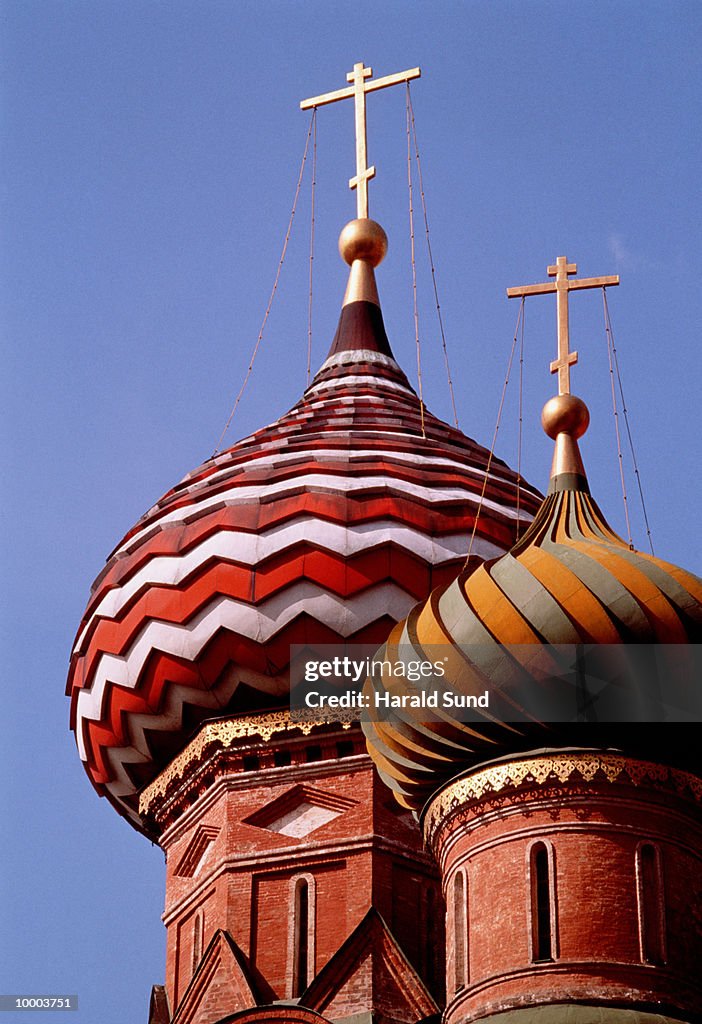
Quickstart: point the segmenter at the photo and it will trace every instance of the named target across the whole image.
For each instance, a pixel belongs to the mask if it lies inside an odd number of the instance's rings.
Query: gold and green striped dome
[[[520,688],[545,678],[533,671],[537,654],[543,660],[553,645],[693,644],[702,641],[702,580],[660,559],[634,550],[612,530],[590,493],[577,444],[589,421],[586,405],[572,395],[563,395],[547,404],[542,419],[547,433],[557,441],[550,489],[526,535],[505,555],[484,563],[473,572],[463,571],[453,582],[437,589],[396,626],[377,659],[391,663],[411,660],[436,662],[438,653],[444,656],[446,681],[460,694],[480,694],[488,687],[507,683],[501,712],[492,709],[463,722],[452,711],[407,705],[378,712],[376,699],[369,701],[371,721],[364,724],[370,752],[381,774],[403,805],[417,809],[448,779],[482,761],[543,746],[639,746],[651,756],[652,728],[612,723],[553,723],[532,715],[526,704],[504,715],[505,701],[519,704]],[[369,680],[367,693],[411,694],[418,686],[396,676]],[[666,743],[685,747],[681,732],[668,730]]]

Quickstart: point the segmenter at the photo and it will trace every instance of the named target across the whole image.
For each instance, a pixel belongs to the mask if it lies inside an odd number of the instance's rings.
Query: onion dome
[[[573,692],[550,659],[558,652],[551,645],[577,645],[692,644],[702,641],[702,580],[684,570],[631,548],[611,529],[591,495],[577,443],[589,424],[588,407],[577,397],[564,393],[546,403],[542,416],[543,429],[556,441],[550,489],[529,529],[511,551],[437,588],[393,630],[378,660],[396,663],[420,660],[435,663],[440,655],[446,655],[445,684],[456,693],[473,699],[470,721],[457,721],[461,712],[445,710],[444,700],[436,711],[426,709],[416,697],[419,688],[401,676],[385,681],[380,676],[367,682],[371,721],[364,724],[369,750],[385,780],[403,805],[417,809],[451,777],[484,761],[545,746],[625,746],[631,753],[656,751],[675,765],[699,757],[684,728],[661,730],[643,721],[635,726],[612,720],[600,723],[584,720],[564,725],[533,714],[535,686],[543,707],[569,707]],[[399,696],[389,712],[372,693]],[[481,712],[476,698],[489,690],[489,711]],[[616,649],[635,660],[636,648]],[[681,658],[693,651],[689,647],[675,656]]]
[[[351,222],[340,236],[340,251],[350,267],[349,282],[331,352],[299,402],[280,419],[206,461],[157,502],[123,538],[96,581],[74,645],[67,688],[78,749],[92,783],[139,828],[135,794],[169,762],[204,718],[282,706],[288,697],[290,644],[354,642],[379,645],[414,603],[454,576],[466,557],[469,534],[485,482],[489,452],[427,411],[423,418],[419,400],[394,358],[384,328],[373,270],[383,257],[388,242],[382,227],[366,219]],[[518,520],[531,521],[540,496],[526,485],[519,496],[517,474],[493,458],[476,531],[475,562],[499,554],[513,544]]]

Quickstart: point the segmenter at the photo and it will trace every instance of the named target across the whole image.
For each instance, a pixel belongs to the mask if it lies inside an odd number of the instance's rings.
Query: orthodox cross
[[[558,373],[558,395],[570,394],[570,367],[578,362],[578,353],[569,351],[569,323],[568,294],[570,290],[595,288],[619,285],[619,276],[614,276],[569,280],[569,275],[577,274],[577,264],[568,263],[566,256],[558,256],[556,265],[547,267],[548,275],[557,279],[553,282],[508,288],[507,297],[521,297],[529,295],[556,292],[557,298],[558,358],[550,364],[551,373]]]
[[[367,167],[366,93],[414,79],[421,75],[420,68],[414,68],[378,79],[365,81],[372,78],[372,69],[361,62],[354,65],[353,71],[347,74],[347,80],[353,84],[349,87],[303,100],[300,104],[301,109],[315,108],[322,105],[347,98],[354,98],[355,108],[356,154],[356,174],[349,182],[349,187],[357,190],[357,218],[368,218],[368,181],[375,176],[375,166]]]

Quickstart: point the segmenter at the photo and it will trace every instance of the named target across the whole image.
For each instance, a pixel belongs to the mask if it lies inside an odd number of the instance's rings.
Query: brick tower
[[[153,990],[149,1024],[219,1024],[224,1020],[412,1023],[436,1016],[443,1001],[444,913],[436,869],[412,814],[396,805],[371,764],[358,724],[294,723],[289,712],[290,645],[359,644],[372,652],[417,601],[454,577],[466,560],[469,534],[474,531],[471,566],[506,551],[539,506],[539,495],[484,448],[426,411],[393,355],[383,322],[374,273],[388,248],[384,230],[367,216],[367,187],[372,167],[354,178],[365,207],[341,234],[340,251],[350,270],[338,327],[327,358],[298,403],[280,419],[209,459],[157,502],[121,541],[96,581],[73,650],[68,685],[77,748],[92,783],[136,829],[158,842],[166,853],[167,982]],[[341,91],[364,103],[370,71],[357,64],[354,87]]]
[[[667,722],[651,708],[670,706],[683,691],[699,717],[699,643],[702,636],[702,581],[679,568],[633,550],[609,526],[591,496],[577,442],[590,420],[584,403],[565,387],[544,407],[543,425],[556,444],[549,492],[526,535],[506,554],[438,589],[393,631],[382,657],[436,660],[437,647],[450,653],[445,691],[465,700],[490,692],[489,710],[443,716],[422,709],[418,687],[367,683],[372,720],[364,725],[375,763],[401,805],[421,811],[425,838],[440,867],[447,909],[446,1024],[488,1021],[492,1024],[632,1024],[702,1020],[702,766],[696,727]],[[399,697],[389,712],[373,711],[378,693]],[[572,673],[563,672],[563,655],[571,659]]]
[[[396,805],[376,774],[358,727],[296,726],[285,712],[227,720],[210,721],[169,768],[141,795],[144,820],[158,832],[167,860],[165,923],[167,930],[166,990],[170,1007],[177,1008],[173,1023],[211,1024],[231,1012],[266,1005],[300,1005],[334,1021],[361,1014],[390,1024],[411,1023],[437,1013],[443,985],[443,912],[436,868],[422,846],[414,819]],[[153,1014],[153,1024],[172,1018]]]
[[[446,1024],[456,1024],[502,1013],[551,1006],[565,1019],[564,1006],[615,1007],[687,1021],[698,1019],[702,1008],[700,901],[702,894],[702,780],[690,772],[609,751],[563,750],[534,753],[477,769],[445,787],[425,811],[425,832],[441,868],[447,899],[449,1005],[445,1017]]]

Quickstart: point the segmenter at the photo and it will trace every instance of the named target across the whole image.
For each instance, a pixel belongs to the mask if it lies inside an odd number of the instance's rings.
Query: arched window
[[[468,917],[467,913],[468,899],[468,882],[465,870],[461,869],[455,875],[453,886],[453,934],[454,956],[454,991],[458,992],[468,984],[469,977],[468,944]]]
[[[290,993],[293,998],[300,996],[311,982],[314,971],[314,950],[315,892],[313,875],[299,875],[292,879],[292,904],[290,946],[291,953],[290,962]]]
[[[194,973],[198,966],[202,957],[203,949],[203,940],[204,912],[201,910],[195,912],[193,927],[192,961],[192,972]]]
[[[645,963],[662,965],[666,960],[665,935],[665,907],[660,849],[652,843],[641,843],[637,849],[636,858],[637,893],[641,960]]]
[[[529,850],[529,877],[531,932],[531,957],[533,962],[548,961],[553,960],[555,955],[555,885],[553,867],[553,850],[543,842],[535,842]]]

